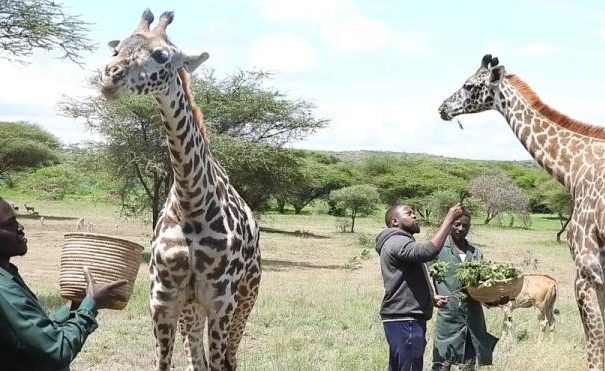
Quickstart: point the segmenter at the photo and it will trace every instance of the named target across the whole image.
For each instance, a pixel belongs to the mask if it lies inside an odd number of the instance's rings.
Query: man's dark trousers
[[[384,329],[387,341],[389,345],[389,371],[422,371],[423,363],[423,356],[426,344],[426,322],[418,320],[398,320],[396,321],[389,321],[383,322]]]

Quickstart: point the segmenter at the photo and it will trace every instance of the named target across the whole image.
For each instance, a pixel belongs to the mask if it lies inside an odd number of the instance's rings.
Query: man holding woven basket
[[[25,283],[18,272],[17,267],[9,262],[12,257],[25,255],[27,251],[27,238],[25,237],[23,225],[18,222],[14,211],[10,204],[0,198],[0,369],[13,371],[26,370],[69,370],[69,366],[82,347],[86,339],[97,327],[96,317],[98,309],[107,308],[110,303],[118,298],[115,291],[125,284],[124,280],[106,284],[96,283],[89,271],[84,269],[87,285],[87,293],[81,303],[76,303],[74,311],[68,305],[60,309],[50,318],[45,312],[35,295]]]
[[[470,230],[471,224],[471,214],[465,209],[464,214],[454,222],[449,236],[437,259],[438,261],[447,263],[448,267],[441,281],[436,282],[436,290],[438,294],[449,296],[448,305],[438,310],[434,333],[433,364],[432,371],[449,371],[452,365],[457,365],[461,371],[471,371],[476,370],[477,359],[479,365],[491,365],[493,351],[498,339],[487,332],[484,315],[481,304],[462,292],[463,286],[456,277],[456,273],[459,263],[483,259],[483,255],[479,249],[469,243],[466,238]]]

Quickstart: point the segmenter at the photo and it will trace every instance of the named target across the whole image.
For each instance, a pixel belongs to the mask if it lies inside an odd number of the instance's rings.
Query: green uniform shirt
[[[436,284],[436,290],[439,295],[446,295],[455,294],[449,297],[448,305],[444,308],[438,310],[435,327],[434,338],[433,362],[442,362],[447,361],[454,364],[464,363],[465,347],[469,346],[474,348],[480,365],[492,365],[492,353],[498,339],[487,332],[484,316],[481,304],[467,296],[460,294],[461,285],[455,276],[458,265],[463,262],[455,249],[454,251],[453,242],[449,236],[443,248],[438,256],[437,260],[450,263],[449,268],[445,275],[444,281]],[[478,260],[483,259],[482,253],[476,248],[469,244],[464,261]],[[468,340],[472,340],[472,344],[467,344]]]
[[[27,286],[18,273],[16,267],[11,264],[11,272],[0,267],[0,369],[5,370],[34,370],[38,371],[51,370],[68,370],[70,364],[81,349],[88,335],[97,328],[96,317],[97,313],[94,300],[86,297],[76,311],[70,311],[68,306],[61,308],[54,314],[52,319],[47,316],[36,297]]]

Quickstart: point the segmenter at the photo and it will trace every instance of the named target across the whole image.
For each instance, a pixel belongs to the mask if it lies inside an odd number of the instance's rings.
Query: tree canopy
[[[264,73],[239,72],[220,81],[210,74],[200,78],[194,77],[192,90],[205,118],[209,133],[212,152],[227,171],[231,182],[253,209],[263,208],[269,198],[290,189],[300,176],[299,167],[300,162],[290,151],[282,150],[278,146],[308,134],[325,125],[327,121],[313,118],[310,104],[303,101],[291,100],[275,90],[262,87]],[[172,172],[159,112],[153,99],[149,97],[132,97],[116,102],[108,102],[100,95],[80,98],[67,97],[60,105],[62,113],[75,118],[83,118],[91,129],[101,134],[106,139],[107,153],[106,159],[121,183],[120,191],[125,208],[139,211],[148,208],[152,209],[154,225],[172,182]],[[90,82],[92,87],[99,88],[99,76],[94,76]],[[143,191],[137,189],[136,184],[140,185]]]
[[[194,76],[192,88],[196,101],[203,111],[207,126],[214,133],[227,135],[255,142],[281,146],[289,142],[303,138],[328,124],[328,120],[315,118],[313,113],[314,105],[307,101],[288,97],[277,89],[266,87],[265,83],[272,77],[270,73],[258,71],[245,71],[239,70],[222,79],[217,79],[213,71],[202,71],[202,74]]]
[[[362,216],[371,214],[377,207],[379,203],[379,196],[378,192],[374,186],[361,184],[343,188],[330,192],[330,198],[336,202],[337,206],[350,212],[351,218],[351,228],[350,232],[354,233],[355,221],[357,216]]]
[[[485,224],[487,224],[497,216],[506,211],[523,214],[529,212],[529,198],[512,180],[505,172],[497,172],[496,173],[479,176],[471,181],[470,188],[471,195],[479,201],[485,214]]]
[[[60,50],[63,58],[69,59],[77,63],[81,63],[81,51],[93,51],[95,46],[86,35],[90,24],[85,22],[78,16],[65,13],[63,5],[52,0],[0,0],[0,58],[24,62],[26,57],[30,56],[35,49],[54,50]]]
[[[46,165],[50,165],[58,161],[57,151],[60,147],[59,141],[55,136],[33,124],[22,122],[0,122],[0,175],[8,171],[26,168],[31,168]]]

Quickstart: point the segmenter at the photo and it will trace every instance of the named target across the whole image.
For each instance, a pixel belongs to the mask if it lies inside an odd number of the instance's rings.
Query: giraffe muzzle
[[[440,115],[440,116],[443,120],[448,121],[452,120],[453,116],[449,113],[450,110],[446,103],[445,102],[439,107],[438,111]]]

